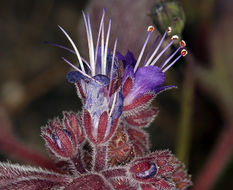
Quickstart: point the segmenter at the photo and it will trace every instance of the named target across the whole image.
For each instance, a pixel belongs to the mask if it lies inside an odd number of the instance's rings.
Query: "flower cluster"
[[[116,51],[117,45],[117,39],[112,52],[108,47],[111,28],[111,19],[105,32],[104,25],[105,10],[103,11],[95,48],[92,32],[90,18],[83,13],[87,36],[89,55],[89,61],[85,60],[80,54],[73,41],[63,28],[58,26],[70,42],[74,50],[55,44],[51,44],[70,51],[76,55],[80,63],[77,67],[64,58],[62,59],[75,69],[67,74],[67,79],[70,83],[74,83],[77,89],[78,95],[81,99],[83,104],[83,109],[80,113],[64,112],[62,121],[57,118],[48,122],[48,125],[42,128],[42,136],[50,153],[56,162],[59,172],[52,172],[44,170],[5,163],[0,163],[0,189],[66,189],[117,190],[133,190],[137,189],[148,190],[183,190],[191,185],[190,177],[185,170],[183,165],[168,150],[149,153],[149,140],[144,128],[149,126],[159,110],[151,105],[152,100],[162,91],[175,87],[175,86],[164,86],[165,72],[179,59],[187,54],[184,40],[180,41],[179,46],[164,59],[164,55],[178,39],[176,35],[171,37],[168,44],[163,48],[165,39],[171,31],[170,26],[161,37],[157,36],[148,54],[144,55],[145,48],[154,30],[152,26],[148,27],[148,34],[137,60],[129,50],[125,56]]]

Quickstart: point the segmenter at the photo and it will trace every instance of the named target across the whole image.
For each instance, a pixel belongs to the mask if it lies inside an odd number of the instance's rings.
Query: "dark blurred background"
[[[29,160],[17,150],[16,144],[27,146],[26,151],[40,153],[46,158],[47,154],[40,135],[40,127],[46,125],[48,120],[61,115],[63,110],[81,111],[81,103],[77,96],[74,86],[68,83],[64,77],[71,68],[62,61],[63,55],[74,62],[76,57],[64,50],[46,45],[44,41],[50,41],[70,47],[69,43],[57,26],[59,24],[71,35],[84,57],[87,55],[86,40],[81,12],[83,10],[90,13],[93,29],[98,27],[103,8],[106,8],[107,16],[112,18],[112,38],[110,44],[111,49],[113,40],[117,37],[119,42],[118,50],[124,53],[129,49],[137,56],[145,38],[145,30],[148,25],[155,24],[158,31],[164,31],[164,27],[170,22],[182,39],[186,41],[189,54],[166,73],[166,84],[176,84],[179,88],[160,93],[154,103],[160,110],[159,115],[149,128],[152,145],[152,150],[161,149],[170,149],[186,164],[194,182],[208,169],[207,163],[214,161],[212,165],[218,167],[217,174],[211,189],[217,190],[222,189],[233,189],[233,161],[232,157],[233,121],[233,14],[233,0],[182,0],[176,1],[160,0],[91,0],[87,1],[81,0],[77,1],[73,0],[25,0],[1,1],[0,6],[0,138],[0,159],[4,161],[19,162],[23,164],[38,164]]]

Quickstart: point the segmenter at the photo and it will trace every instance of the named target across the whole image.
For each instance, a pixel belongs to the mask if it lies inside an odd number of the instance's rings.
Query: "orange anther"
[[[172,28],[170,27],[171,26],[167,27],[167,32],[169,35],[172,31]]]
[[[187,45],[186,44],[184,40],[181,40],[180,43],[180,47],[183,48]]]
[[[173,40],[178,40],[179,38],[179,36],[178,35],[174,35],[170,38]]]
[[[152,32],[156,29],[152,26],[148,26],[147,32],[148,30],[148,32]]]
[[[181,52],[181,54],[183,57],[187,55],[188,54],[187,50],[183,49]]]

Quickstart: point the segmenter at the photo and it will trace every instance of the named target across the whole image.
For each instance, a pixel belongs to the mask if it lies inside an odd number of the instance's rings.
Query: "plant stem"
[[[216,182],[219,176],[222,172],[223,170],[226,166],[232,155],[233,149],[233,122],[230,127],[226,127],[220,137],[213,151],[208,160],[206,165],[203,169],[203,170],[194,184],[195,184],[192,190],[207,190],[211,189]]]
[[[77,172],[81,174],[86,173],[86,171],[83,164],[81,157],[81,154],[79,150],[77,154],[77,155],[71,159],[71,160],[73,164],[76,169]]]
[[[191,130],[191,126],[192,106],[194,86],[194,80],[193,71],[194,61],[191,55],[187,55],[186,60],[187,64],[186,65],[185,78],[182,90],[182,96],[181,115],[180,122],[178,130],[177,138],[176,151],[176,156],[183,162],[187,164],[188,160],[189,150],[190,146]]]
[[[107,164],[107,146],[105,145],[98,145],[96,146],[95,147],[95,152],[94,150],[95,155],[94,160],[94,170],[98,172],[103,170],[103,168],[104,170]]]
[[[8,155],[10,155],[16,159],[35,165],[45,168],[55,170],[53,171],[58,171],[53,162],[46,157],[42,155],[35,150],[33,150],[29,148],[25,145],[17,140],[13,137],[5,133],[4,138],[0,137],[0,144],[1,144],[0,148],[2,152],[7,152]]]

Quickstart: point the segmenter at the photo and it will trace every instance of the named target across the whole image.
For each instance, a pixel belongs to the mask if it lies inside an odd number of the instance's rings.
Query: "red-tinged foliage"
[[[123,163],[127,163],[133,159],[138,156],[142,156],[147,152],[149,151],[148,144],[148,139],[146,134],[144,131],[132,128],[128,128],[122,123],[113,137],[110,142],[108,148],[109,164],[112,166],[119,165]]]
[[[122,86],[123,86],[122,89],[123,95],[126,97],[132,88],[133,84],[133,79],[130,77],[128,77],[125,81]]]
[[[113,184],[114,189],[121,190],[134,190],[139,188],[138,184],[129,183],[131,182],[126,178],[117,178],[112,180],[111,179],[112,186]]]
[[[113,120],[113,122],[110,122],[110,116],[106,113],[108,112],[103,112],[99,120],[97,132],[97,137],[94,137],[93,132],[92,120],[91,115],[88,110],[84,110],[84,125],[87,136],[89,138],[90,142],[96,145],[97,144],[102,144],[109,140],[109,138],[111,138],[117,127],[118,123],[118,118]],[[110,128],[109,130],[107,129]]]
[[[71,112],[64,112],[64,117],[63,121],[65,128],[73,132],[70,134],[75,134],[75,137],[78,144],[81,144],[84,140],[84,131],[82,125],[81,127],[81,122],[82,122],[80,114],[76,115],[75,113]]]
[[[158,109],[153,107],[148,107],[148,108],[144,110],[139,112],[134,115],[131,116],[130,119],[145,119],[153,117],[158,113]]]
[[[51,153],[57,157],[64,159],[66,159],[67,155],[65,154],[67,153],[63,154],[63,151],[57,147],[57,146],[51,138],[52,137],[47,136],[49,135],[43,134],[42,135],[42,136],[46,143],[46,145],[48,148],[50,152]]]
[[[114,119],[112,122],[112,125],[110,129],[110,131],[106,138],[105,137],[105,142],[106,142],[112,137],[116,130],[118,126],[118,124],[119,118],[117,118],[118,119]]]
[[[57,145],[61,150],[62,151],[68,155],[74,155],[76,151],[76,142],[72,139],[74,139],[74,135],[69,131],[68,130],[56,129],[55,132],[55,134],[59,140],[55,141]]]
[[[98,127],[97,139],[97,143],[102,143],[100,142],[104,141],[105,136],[107,128],[108,122],[108,115],[106,111],[105,112],[104,111],[100,117]]]
[[[89,112],[90,111],[84,110],[84,117],[83,122],[86,133],[87,136],[92,143],[95,143],[96,141],[97,140],[93,137],[92,132],[92,125],[91,116]]]
[[[184,169],[183,165],[181,165],[173,155],[168,151],[159,151],[152,153],[145,157],[134,160],[131,164],[132,164],[129,169],[130,174],[131,172],[132,178],[141,183],[145,183],[149,184],[153,187],[160,189],[171,189],[175,187],[182,189],[186,189],[187,187],[191,185],[190,176],[188,176]],[[144,187],[149,189],[152,188],[148,185]],[[177,179],[173,177],[177,175]],[[182,178],[178,178],[181,174]]]
[[[140,110],[134,114],[128,115],[125,116],[124,119],[126,123],[130,126],[135,127],[148,127],[152,121],[153,121],[156,116],[158,112],[158,109],[153,107],[147,107],[146,109]]]
[[[141,186],[142,190],[161,190],[159,188],[155,187],[151,184],[141,184]]]
[[[97,174],[92,174],[88,175],[82,176],[78,178],[68,185],[65,189],[66,190],[82,189],[89,190],[112,190],[112,188],[111,184],[106,181],[101,175]]]
[[[94,161],[93,165],[94,163],[94,171],[99,172],[105,169],[106,169],[107,161],[107,147],[105,146],[96,146],[95,149]]]
[[[64,112],[63,122],[62,122],[58,119],[52,120],[54,121],[49,121],[48,126],[42,128],[42,137],[43,137],[50,152],[61,159],[67,159],[76,155],[78,148],[80,145],[84,140],[84,132],[82,127],[79,123],[77,116],[72,112]]]
[[[53,188],[58,188],[66,185],[70,183],[72,179],[70,176],[60,174],[36,168],[20,166],[7,163],[1,163],[0,166],[0,189],[5,190],[12,190],[25,189],[23,190],[39,189],[43,190]]]
[[[84,163],[83,161],[85,169],[89,171],[90,169],[91,171],[92,165],[92,160],[93,162],[92,153],[90,150],[87,150],[83,149],[82,152],[82,156]]]
[[[147,105],[152,101],[155,96],[155,94],[151,93],[147,93],[149,94],[145,94],[141,96],[135,100],[130,104],[128,105],[124,105],[123,110],[124,111],[132,111],[136,109],[140,110],[141,107],[145,107]]]
[[[127,133],[129,137],[129,141],[131,145],[132,149],[133,147],[134,156],[142,156],[147,152],[149,151],[149,146],[147,134],[142,130],[139,129],[129,128],[127,129]]]
[[[129,162],[132,158],[132,149],[129,143],[128,137],[126,132],[123,126],[121,125],[117,130],[115,134],[109,143],[108,147],[108,151],[109,163],[111,166],[119,165],[120,164]]]
[[[125,117],[125,120],[127,123],[128,124],[131,126],[138,127],[136,128],[140,127],[143,127],[149,125],[147,124],[151,122],[150,121],[146,121],[141,119],[133,119],[129,117]]]
[[[124,177],[128,174],[125,173],[127,172],[125,167],[115,167],[117,168],[113,168],[105,170],[101,172],[104,177],[108,179],[109,178],[117,178]]]
[[[50,125],[50,130],[53,130],[55,128],[62,128],[62,125],[58,118],[57,118],[53,120],[50,120],[48,123],[49,127]]]
[[[102,56],[96,51],[91,63],[84,63],[90,68],[86,71],[81,60],[80,65],[82,71],[72,71],[67,74],[68,81],[76,85],[77,92],[84,105],[83,113],[63,112],[63,120],[61,121],[57,118],[49,122],[47,126],[42,129],[42,136],[50,153],[51,152],[58,167],[65,175],[44,170],[10,164],[0,164],[0,190],[16,190],[20,189],[29,190],[50,190],[54,189],[73,190],[134,190],[138,189],[147,190],[184,190],[191,185],[191,181],[184,168],[172,154],[168,151],[158,151],[148,154],[149,150],[148,134],[142,128],[147,127],[154,119],[158,111],[156,108],[151,107],[151,102],[155,98],[156,94],[168,88],[163,86],[165,76],[159,67],[150,65],[146,67],[138,68],[138,64],[141,60],[136,61],[132,53],[128,52],[125,58],[114,58],[115,50],[113,54],[110,52],[104,53],[105,58],[101,49]],[[87,30],[88,40],[92,39],[90,19],[83,14]],[[105,32],[103,27],[105,10],[104,11],[100,31]],[[59,26],[62,31],[68,38],[71,41],[64,29]],[[128,72],[124,72],[124,67],[129,69]],[[89,46],[90,52],[95,49]],[[56,45],[66,49],[64,46]],[[106,45],[105,50],[109,50]],[[91,41],[89,45],[93,45]],[[67,63],[71,64],[65,59]]]

